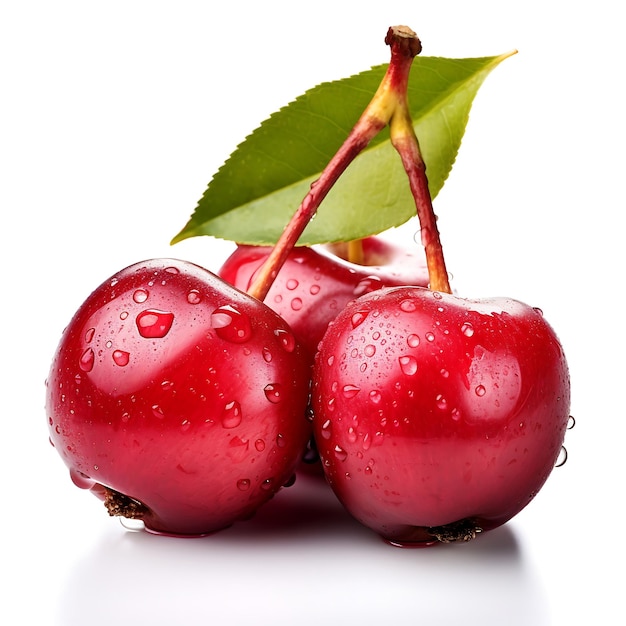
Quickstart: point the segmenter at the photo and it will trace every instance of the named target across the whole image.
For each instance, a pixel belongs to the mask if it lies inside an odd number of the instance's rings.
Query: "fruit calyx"
[[[124,494],[110,488],[103,486],[101,488],[101,496],[104,502],[105,507],[111,517],[122,517],[128,519],[143,520],[151,511],[142,503]]]
[[[376,92],[342,145],[326,166],[319,177],[314,183],[289,222],[248,290],[248,294],[260,300],[264,300],[279,271],[307,225],[316,213],[321,203],[341,175],[356,157],[383,128],[389,126],[392,145],[399,152],[415,201],[421,228],[421,237],[426,253],[431,289],[451,293],[426,175],[425,166],[413,127],[408,105],[407,91],[409,74],[414,57],[422,51],[421,43],[415,32],[406,26],[393,26],[388,29],[384,42],[391,47],[391,59],[386,72]]]

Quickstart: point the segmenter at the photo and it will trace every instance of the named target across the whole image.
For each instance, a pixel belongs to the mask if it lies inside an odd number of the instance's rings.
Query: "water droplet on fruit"
[[[296,342],[295,338],[292,333],[287,330],[283,329],[277,329],[273,332],[278,338],[283,348],[288,352],[293,352],[296,346]]]
[[[143,532],[145,529],[145,523],[140,519],[135,519],[125,518],[120,516],[118,519],[122,527],[126,530],[130,532]]]
[[[444,378],[449,378],[449,374],[450,375],[448,370],[444,368],[443,367],[440,371],[440,375]]]
[[[567,449],[563,445],[555,464],[555,467],[562,467],[567,462],[568,458],[568,454]]]
[[[342,390],[344,397],[348,399],[352,398],[358,394],[360,390],[360,387],[354,385],[346,384],[348,385],[344,385]]]
[[[364,350],[364,354],[368,357],[372,357],[376,352],[376,348],[373,344],[369,344],[365,346]]]
[[[461,416],[459,409],[455,408],[451,410],[451,416],[454,421],[459,421]]]
[[[118,366],[123,367],[128,365],[130,356],[129,352],[124,351],[120,350],[115,350],[112,355],[113,360]]]
[[[369,393],[369,397],[372,402],[376,404],[380,403],[382,396],[379,390],[373,390]]]
[[[410,300],[406,299],[408,300],[403,300],[400,304],[400,309],[404,312],[410,313],[416,311],[417,307],[414,301]]]
[[[486,394],[486,389],[483,385],[479,385],[475,388],[475,392],[477,396],[482,397]]]
[[[542,309],[538,307],[533,307],[533,310],[541,316],[545,315],[544,314]]]
[[[268,491],[272,489],[274,480],[273,478],[269,478],[267,479],[266,479],[261,483],[260,488],[265,491]]]
[[[406,375],[412,376],[417,372],[418,368],[418,363],[416,358],[412,356],[408,355],[403,356],[399,357],[399,362],[402,372]]]
[[[290,290],[294,290],[298,287],[299,283],[296,279],[291,278],[287,280],[286,285],[287,289]]]
[[[286,442],[285,438],[283,434],[279,433],[276,437],[276,444],[278,448],[283,448],[286,446]]]
[[[136,320],[136,324],[140,335],[145,338],[164,338],[170,330],[174,320],[173,313],[152,309],[147,309],[138,314]]]
[[[576,420],[575,419],[571,414],[568,419],[567,426],[567,430],[570,430],[574,428],[576,424]]]
[[[427,332],[425,335],[426,340],[430,342],[433,342],[435,339],[434,333],[430,332]]]
[[[352,315],[351,320],[351,324],[353,328],[357,328],[359,326],[364,322],[367,317],[368,313],[367,311],[357,311]]]
[[[211,326],[215,329],[218,336],[223,339],[235,343],[243,343],[249,340],[252,334],[250,319],[248,315],[240,312],[231,305],[224,305],[216,309],[211,316]]]
[[[86,372],[90,372],[93,368],[95,360],[95,356],[94,352],[91,348],[87,348],[80,357],[79,362],[79,366],[82,371]]]
[[[331,422],[330,420],[326,420],[322,425],[321,430],[321,434],[324,439],[330,439],[332,433],[331,432]]]
[[[335,445],[334,450],[334,454],[337,459],[342,462],[346,460],[348,456],[348,453],[341,446],[337,445]]]
[[[350,443],[355,443],[357,439],[357,434],[354,428],[355,427],[350,427],[348,430],[347,438]]]
[[[420,340],[419,336],[416,334],[410,334],[407,338],[407,343],[411,348],[415,348],[419,346]]]
[[[82,489],[91,489],[95,485],[95,481],[88,476],[82,472],[73,468],[70,468],[70,476],[73,483],[78,487]]]
[[[121,320],[125,320],[127,319],[129,314],[127,311],[124,311],[120,313],[120,318]]]
[[[94,336],[95,332],[95,328],[89,328],[85,333],[85,343],[87,343],[87,344],[91,342]]]
[[[199,291],[195,289],[189,291],[187,295],[187,302],[193,305],[196,305],[200,303],[202,299],[202,297]]]
[[[436,292],[433,292],[433,298],[440,300],[442,299],[442,294],[438,292],[434,291]]]
[[[473,325],[469,322],[464,322],[461,326],[461,332],[467,337],[472,337],[474,333],[474,329]]]
[[[269,384],[264,388],[264,392],[266,397],[270,402],[275,404],[279,402],[282,398],[281,393],[282,389],[281,384],[277,383]]]
[[[151,407],[153,415],[159,419],[163,419],[164,417],[164,412],[162,408],[158,405],[156,404]]]
[[[256,450],[260,452],[261,452],[265,449],[266,445],[264,440],[262,439],[257,439],[254,444]]]
[[[149,295],[148,291],[143,289],[139,289],[134,292],[133,296],[133,300],[137,303],[142,303],[146,301],[148,299]]]
[[[437,408],[441,410],[445,410],[447,407],[447,401],[443,395],[439,394],[436,398],[436,402]]]
[[[236,401],[232,401],[225,405],[221,419],[223,427],[229,429],[239,426],[242,420],[241,405]]]
[[[310,290],[311,295],[317,295],[319,292],[321,288],[319,285],[315,284],[311,285],[309,292]]]
[[[367,293],[380,289],[382,286],[382,281],[379,277],[375,276],[368,276],[360,281],[356,286],[353,291],[353,296],[358,297]]]
[[[241,491],[247,491],[250,487],[251,483],[250,479],[241,479],[237,481],[237,488]]]
[[[301,310],[303,306],[303,303],[301,298],[295,297],[297,298],[293,298],[291,302],[291,306],[292,310],[297,311]]]
[[[264,360],[269,363],[272,359],[272,355],[270,350],[267,348],[265,346],[262,350],[262,355]]]

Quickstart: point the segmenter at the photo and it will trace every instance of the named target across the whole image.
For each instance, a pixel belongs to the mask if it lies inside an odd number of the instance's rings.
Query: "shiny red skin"
[[[314,435],[327,479],[340,500],[354,517],[390,542],[402,545],[427,545],[437,541],[427,529],[466,520],[486,531],[507,522],[528,504],[546,481],[561,451],[569,416],[570,390],[568,368],[560,342],[538,309],[510,299],[468,300],[423,289],[400,287],[369,293],[345,309],[329,327],[316,357],[313,380]]]
[[[69,467],[74,483],[103,498],[101,484],[140,502],[150,510],[142,520],[149,531],[174,535],[199,535],[215,532],[249,516],[292,477],[312,431],[306,413],[311,371],[288,325],[273,310],[229,285],[207,270],[187,262],[166,259],[149,261],[126,268],[101,285],[83,303],[63,333],[48,376],[46,404],[51,442]]]
[[[364,265],[355,264],[345,260],[344,244],[332,244],[327,246],[297,247],[292,250],[265,299],[265,303],[277,312],[289,323],[297,337],[309,352],[312,358],[329,322],[352,300],[364,294],[388,286],[409,285],[428,286],[428,273],[423,250],[416,246],[415,251],[403,248],[379,237],[369,237],[362,240]],[[227,281],[242,290],[248,290],[256,272],[262,265],[271,251],[271,247],[240,245],[229,257],[217,273]]]

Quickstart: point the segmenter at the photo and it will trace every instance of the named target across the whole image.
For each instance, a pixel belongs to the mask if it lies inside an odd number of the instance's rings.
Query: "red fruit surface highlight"
[[[110,514],[141,518],[149,531],[177,535],[201,535],[219,530],[248,517],[291,478],[312,431],[306,415],[311,370],[289,326],[273,310],[229,285],[210,272],[190,263],[168,259],[147,261],[126,268],[101,285],[83,303],[62,335],[47,381],[46,405],[51,441],[69,468],[74,482],[106,500]]]
[[[288,322],[300,342],[313,357],[330,321],[351,301],[364,294],[388,286],[411,285],[428,286],[428,273],[423,250],[417,246],[413,249],[404,248],[378,237],[367,237],[359,241],[362,252],[362,263],[354,263],[347,260],[347,244],[332,244],[327,246],[297,247],[291,251],[266,296],[265,303],[278,313]],[[270,255],[272,247],[239,245],[217,273],[227,281],[245,292],[253,282],[256,274]]]
[[[403,545],[427,545],[434,542],[469,538],[479,531],[492,529],[511,519],[531,501],[551,473],[562,447],[570,411],[570,383],[566,360],[559,340],[539,310],[512,299],[465,300],[452,295],[418,288],[402,287],[381,290],[364,296],[343,310],[327,330],[316,357],[313,382],[314,434],[326,476],[337,496],[353,516],[392,543]]]

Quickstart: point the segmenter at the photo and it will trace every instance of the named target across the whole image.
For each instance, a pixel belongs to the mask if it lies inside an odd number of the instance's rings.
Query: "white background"
[[[10,623],[73,626],[125,623],[162,625],[231,624],[464,624],[551,625],[624,623],[622,571],[626,557],[622,513],[624,462],[624,319],[621,301],[623,266],[624,62],[622,21],[612,0],[578,3],[545,0],[501,1],[278,2],[116,1],[3,2],[0,6],[0,159],[2,456],[1,567],[4,573],[0,609]],[[44,402],[44,380],[63,327],[90,291],[122,267],[150,257],[177,256],[217,269],[231,246],[205,237],[169,247],[169,240],[186,222],[211,176],[237,144],[268,115],[317,82],[339,78],[389,60],[383,40],[388,25],[406,23],[419,33],[426,55],[472,57],[520,50],[493,72],[479,92],[456,166],[435,203],[449,266],[459,292],[473,296],[509,295],[540,307],[560,336],[570,362],[576,427],[567,433],[568,463],[555,471],[535,500],[509,524],[466,545],[414,551],[391,548],[349,518],[322,484],[304,480],[280,494],[251,521],[202,540],[169,539],[125,531],[92,496],[76,488],[48,439]],[[415,223],[392,233],[411,246]]]

